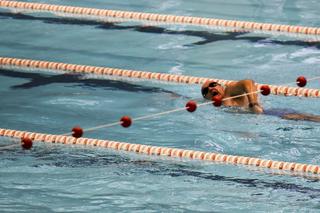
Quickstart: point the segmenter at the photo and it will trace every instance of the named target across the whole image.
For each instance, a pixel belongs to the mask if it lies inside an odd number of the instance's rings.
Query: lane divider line
[[[193,160],[217,162],[227,164],[241,165],[280,170],[304,173],[311,173],[319,175],[320,173],[320,166],[316,165],[296,163],[292,162],[276,161],[252,157],[229,155],[218,153],[172,148],[157,146],[153,146],[138,144],[134,144],[115,141],[94,139],[90,138],[75,138],[70,136],[38,133],[8,129],[0,129],[0,136],[16,138],[29,138],[34,141],[52,143],[57,143],[75,145],[80,145],[100,147],[110,149],[135,153],[139,154],[161,156]]]
[[[288,34],[320,35],[320,28],[315,27],[311,27],[287,25],[266,23],[251,22],[247,21],[229,20],[221,19],[207,18],[184,16],[180,16],[164,14],[147,13],[126,11],[114,10],[100,9],[68,6],[28,2],[12,1],[0,0],[0,7],[16,9],[33,10],[39,12],[52,12],[96,17],[106,17],[118,19],[143,21],[171,24],[177,24],[192,25],[214,27],[220,27],[262,32],[280,32]]]
[[[235,81],[229,80],[210,78],[200,77],[162,73],[150,72],[134,70],[121,69],[105,67],[90,66],[84,65],[73,64],[53,62],[45,61],[24,59],[4,57],[0,57],[0,66],[4,66],[4,68],[15,68],[13,67],[31,69],[29,68],[38,69],[50,70],[60,72],[69,72],[85,74],[92,74],[100,76],[112,76],[146,80],[154,80],[162,82],[171,82],[185,84],[199,84],[201,85],[207,81],[215,81],[226,86]],[[257,89],[260,90],[265,85],[269,86],[271,94],[278,95],[290,96],[309,97],[320,97],[320,90],[318,89],[295,87],[273,85],[256,83]]]

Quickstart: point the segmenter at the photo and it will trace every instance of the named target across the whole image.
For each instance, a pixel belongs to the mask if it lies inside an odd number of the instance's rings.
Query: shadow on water
[[[36,87],[43,86],[55,83],[73,84],[78,84],[78,86],[93,88],[103,88],[107,90],[120,90],[130,92],[136,92],[157,93],[167,93],[177,97],[182,96],[169,90],[165,90],[161,88],[153,87],[138,85],[122,81],[111,80],[105,79],[87,79],[83,78],[83,75],[79,74],[72,74],[49,75],[34,73],[30,73],[0,69],[0,76],[4,76],[8,77],[17,78],[30,79],[30,82],[18,85],[12,86],[11,89],[28,89]]]
[[[320,195],[320,189],[302,186],[294,183],[288,183],[280,181],[267,181],[255,178],[241,178],[218,175],[211,172],[196,171],[194,166],[174,163],[164,163],[160,161],[138,160],[134,160],[126,156],[109,153],[110,154],[102,154],[96,153],[93,155],[86,153],[75,153],[71,156],[65,154],[59,149],[52,149],[50,150],[43,150],[37,152],[33,152],[33,156],[40,159],[34,166],[37,167],[50,164],[48,165],[59,167],[74,167],[78,168],[95,167],[99,166],[104,167],[112,167],[116,166],[115,174],[121,175],[121,170],[119,173],[119,169],[124,171],[123,175],[139,173],[146,173],[159,176],[182,177],[187,177],[203,179],[211,181],[215,181],[238,184],[247,187],[262,188],[270,188],[274,190],[286,190],[305,194],[311,198],[318,198]],[[309,182],[319,182],[319,179],[310,179]],[[57,158],[57,155],[63,155],[63,158]]]
[[[54,24],[77,25],[82,25],[95,26],[96,28],[110,30],[131,30],[144,33],[163,34],[176,35],[180,35],[198,37],[202,39],[201,41],[195,42],[191,44],[183,45],[185,46],[202,45],[219,41],[223,41],[232,40],[232,41],[241,40],[250,42],[255,43],[260,43],[273,44],[295,46],[310,47],[314,47],[320,50],[320,42],[311,42],[294,40],[288,41],[271,40],[264,36],[254,36],[250,35],[246,36],[247,32],[232,32],[216,33],[207,31],[187,30],[170,30],[162,27],[152,26],[144,26],[140,25],[128,26],[117,25],[117,24],[108,22],[102,23],[98,21],[92,20],[83,20],[71,18],[44,17],[39,17],[18,13],[0,12],[0,16],[4,18],[8,18],[24,20],[28,20],[41,21],[45,23]]]

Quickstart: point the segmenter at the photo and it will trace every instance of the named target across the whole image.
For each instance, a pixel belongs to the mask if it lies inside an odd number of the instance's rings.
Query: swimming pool
[[[239,166],[225,165],[120,153],[98,148],[36,143],[31,151],[17,149],[1,150],[0,173],[0,206],[3,211],[63,212],[148,211],[307,211],[316,211],[319,207],[319,182],[314,179]],[[168,73],[236,80],[250,77],[257,82],[278,85],[294,81],[299,74],[308,77],[318,77],[319,45],[262,35],[214,32],[209,29],[180,26],[148,26],[127,24],[112,24],[106,25],[96,22],[70,20],[49,14],[34,13],[21,15],[1,10],[0,15],[1,29],[0,56],[23,58]],[[55,74],[36,72],[1,70],[0,75],[2,100],[1,105],[1,128],[60,134],[67,132],[75,125],[90,127],[116,121],[123,115],[139,116],[184,106],[187,100],[201,97],[199,86],[164,84],[153,82],[117,81],[101,79],[92,79],[84,76]],[[137,122],[131,128],[114,127],[86,133],[86,137],[105,139],[135,143],[208,151],[286,161],[319,164],[318,145],[320,127],[319,123],[288,121],[276,117],[235,112],[231,109],[219,109],[208,106],[199,109],[194,113],[181,112],[153,119]],[[315,2],[289,1],[239,1],[235,4],[231,1],[164,1],[160,3],[155,1],[109,1],[105,3],[98,1],[67,2],[76,6],[208,17],[311,26],[317,26],[319,6]],[[265,108],[289,108],[302,112],[319,114],[319,99],[268,96],[260,98]],[[40,1],[45,3],[65,5],[65,1]],[[310,88],[319,88],[319,80],[309,83]],[[1,144],[11,144],[9,139],[1,138]]]

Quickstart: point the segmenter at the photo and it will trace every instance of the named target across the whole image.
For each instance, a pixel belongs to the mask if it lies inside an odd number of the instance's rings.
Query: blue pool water
[[[0,151],[0,208],[2,212],[164,212],[202,211],[207,212],[317,212],[319,208],[320,185],[317,179],[292,175],[285,175],[273,171],[237,166],[169,159],[115,152],[98,148],[36,143],[32,150],[28,151],[14,148]],[[76,21],[49,14],[33,13],[17,14],[0,9],[0,56],[32,59],[188,75],[235,80],[251,78],[258,82],[278,85],[295,81],[296,77],[300,75],[311,77],[319,76],[320,43],[308,43],[288,38],[262,35],[217,32],[209,29],[181,26],[146,26],[123,23],[105,24],[93,21]],[[164,84],[153,82],[118,81],[83,76],[54,74],[22,70],[0,70],[0,102],[1,128],[15,129],[56,134],[68,132],[75,124],[86,128],[116,121],[123,115],[136,117],[182,107],[190,99],[201,98],[199,86]],[[320,165],[319,149],[320,127],[318,123],[284,120],[274,116],[247,114],[234,109],[221,109],[205,106],[193,113],[181,112],[149,120],[136,122],[133,126],[127,129],[116,127],[89,132],[84,136],[95,138],[160,146],[173,147]],[[57,4],[123,10],[265,22],[319,27],[319,5],[317,1],[261,1],[245,0],[233,1],[211,0],[189,1],[174,0],[154,1],[104,1],[88,0],[76,1],[46,0],[37,2]],[[294,97],[267,96],[260,99],[266,109],[285,108],[307,113],[319,114],[320,100]],[[11,139],[0,138],[1,146],[13,143]],[[319,80],[307,85],[312,88],[320,88]]]

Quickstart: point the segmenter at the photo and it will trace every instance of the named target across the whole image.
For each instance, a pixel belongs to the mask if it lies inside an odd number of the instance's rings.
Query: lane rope
[[[24,59],[4,57],[0,57],[0,66],[10,69],[14,68],[39,69],[58,72],[68,72],[86,74],[92,74],[100,76],[111,76],[128,78],[144,80],[155,80],[161,82],[171,82],[185,84],[199,84],[201,85],[207,81],[211,81],[212,80],[227,86],[233,82],[237,82],[236,81],[220,79],[199,77],[182,75],[176,75],[172,74],[151,72],[132,70],[103,67],[92,66],[73,64],[62,63],[45,61]],[[270,87],[271,94],[278,95],[290,96],[309,97],[320,97],[320,90],[318,89],[285,86],[264,84],[256,83],[257,89],[260,90],[262,86],[266,85]]]
[[[256,167],[280,170],[304,173],[311,173],[319,175],[320,173],[320,166],[316,165],[296,163],[292,162],[276,161],[258,158],[242,156],[230,155],[219,153],[207,152],[164,147],[128,143],[115,141],[94,139],[90,138],[76,138],[71,136],[47,134],[7,129],[0,129],[0,136],[23,139],[26,138],[39,142],[56,143],[74,145],[81,145],[99,147],[121,151],[131,152],[141,154],[148,155],[163,156],[193,160],[217,162],[227,164],[251,166]]]
[[[205,106],[211,104],[218,107],[221,106],[223,101],[229,100],[245,96],[250,94],[254,94],[265,91],[263,90],[259,90],[252,92],[230,97],[221,99],[221,97],[215,98],[211,101],[207,101],[203,103],[197,104],[196,100],[192,100],[188,101],[185,107],[178,108],[161,112],[142,116],[134,118],[128,117],[130,116],[123,116],[119,121],[111,123],[104,124],[89,128],[83,129],[81,127],[77,126],[81,132],[81,134],[78,134],[80,138],[82,136],[84,132],[89,132],[104,128],[109,128],[114,126],[121,125],[124,127],[128,127],[131,126],[132,122],[141,120],[150,119],[164,115],[165,115],[186,110],[190,112],[194,112],[197,108],[198,107]],[[78,130],[72,130],[72,132],[70,132],[62,134],[63,135],[73,135]]]
[[[250,22],[246,21],[230,20],[207,18],[184,16],[169,15],[165,14],[146,13],[126,11],[114,10],[100,9],[80,7],[67,6],[48,4],[13,1],[0,0],[0,7],[6,8],[26,10],[41,12],[51,12],[67,14],[80,15],[88,17],[97,17],[118,19],[122,19],[126,21],[143,21],[170,24],[178,24],[191,25],[237,29],[259,32],[273,32],[289,34],[316,35],[320,35],[320,28],[316,27],[310,27],[287,25],[266,23]]]

